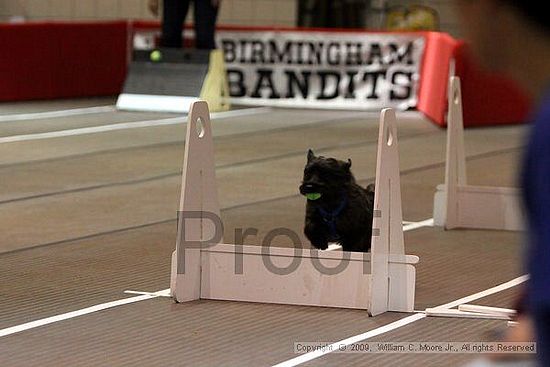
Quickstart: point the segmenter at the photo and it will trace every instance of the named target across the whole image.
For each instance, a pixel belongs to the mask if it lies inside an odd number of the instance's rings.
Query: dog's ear
[[[315,159],[315,155],[314,152],[310,149],[308,151],[307,157],[307,161],[310,162],[314,157]]]
[[[351,168],[352,163],[351,159],[348,159],[348,161],[344,163],[344,168],[348,170]]]

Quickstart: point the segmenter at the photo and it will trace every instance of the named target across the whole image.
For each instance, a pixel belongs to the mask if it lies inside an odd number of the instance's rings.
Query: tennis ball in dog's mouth
[[[308,193],[305,195],[308,200],[316,200],[320,198],[321,196],[321,194],[319,193]]]
[[[155,50],[150,53],[150,60],[154,62],[157,62],[161,60],[162,58],[162,54],[159,50]]]

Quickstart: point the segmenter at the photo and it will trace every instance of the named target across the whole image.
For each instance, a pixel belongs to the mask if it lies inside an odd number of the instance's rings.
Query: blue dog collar
[[[338,207],[333,211],[329,212],[325,210],[319,205],[318,210],[324,223],[328,225],[330,233],[330,237],[333,239],[338,239],[339,237],[336,228],[336,219],[341,213],[344,209],[347,204],[347,196],[343,195],[340,203]]]

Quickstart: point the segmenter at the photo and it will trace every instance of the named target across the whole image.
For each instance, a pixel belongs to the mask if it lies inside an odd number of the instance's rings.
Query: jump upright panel
[[[222,229],[219,222],[220,213],[214,164],[214,150],[208,105],[205,101],[192,103],[188,119],[180,201],[178,215],[178,226],[176,248],[172,256],[171,281],[171,293],[175,300],[179,302],[200,299],[201,259],[201,251],[205,245],[220,242],[223,237]]]
[[[465,228],[507,230],[519,231],[524,228],[522,208],[520,198],[520,189],[509,187],[474,186],[467,184],[462,113],[462,103],[460,81],[458,77],[451,77],[448,101],[448,117],[445,184],[438,185],[434,200],[434,225],[444,226],[446,229]]]
[[[303,249],[299,243],[293,248],[240,245],[221,243],[223,227],[219,217],[219,208],[214,168],[214,152],[207,103],[198,101],[192,105],[189,117],[183,173],[176,250],[172,256],[171,293],[177,303],[201,298],[211,299],[364,309],[372,316],[388,311],[412,312],[414,307],[415,283],[415,264],[419,261],[418,257],[404,253],[396,121],[394,111],[390,109],[383,110],[380,122],[372,245],[371,253],[365,253]]]
[[[407,282],[411,276],[408,271],[412,270],[405,266],[391,267],[390,255],[405,256],[402,226],[402,216],[397,125],[395,111],[391,109],[385,109],[381,111],[378,141],[373,224],[373,233],[371,245],[372,259],[372,279],[370,312],[375,315],[389,309],[409,309],[413,304],[414,294],[409,294],[410,286]],[[383,295],[391,295],[384,298]]]

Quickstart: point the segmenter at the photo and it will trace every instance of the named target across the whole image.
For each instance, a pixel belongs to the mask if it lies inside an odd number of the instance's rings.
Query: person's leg
[[[218,6],[212,5],[212,0],[194,0],[194,17],[196,44],[195,43],[197,49],[212,49],[216,48],[214,35],[218,11]]]
[[[163,0],[163,17],[162,26],[161,47],[178,48],[182,48],[182,27],[188,11],[190,0]]]

